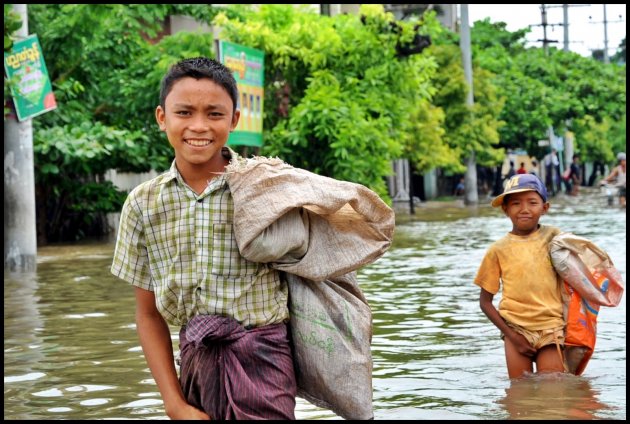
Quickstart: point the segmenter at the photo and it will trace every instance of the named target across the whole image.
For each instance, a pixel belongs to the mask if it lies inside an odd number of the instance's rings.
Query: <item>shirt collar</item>
[[[174,158],[168,171],[164,174],[164,178],[160,183],[165,184],[173,180],[177,181],[183,185],[184,181],[176,166],[176,162]],[[212,186],[213,190],[217,188],[221,187],[226,184],[227,180],[224,173],[211,180],[208,186]],[[222,147],[222,154],[229,157],[229,162],[238,161],[241,156],[233,150],[227,146]]]

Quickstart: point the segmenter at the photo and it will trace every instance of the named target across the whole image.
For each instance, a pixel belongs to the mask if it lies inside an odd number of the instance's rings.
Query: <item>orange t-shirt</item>
[[[559,228],[541,225],[538,230],[527,236],[508,234],[490,246],[480,266],[474,281],[480,287],[493,294],[498,294],[501,284],[502,296],[498,310],[501,316],[506,320],[530,330],[540,330],[564,326],[561,291],[563,281],[554,270],[549,254],[549,241],[560,232]]]

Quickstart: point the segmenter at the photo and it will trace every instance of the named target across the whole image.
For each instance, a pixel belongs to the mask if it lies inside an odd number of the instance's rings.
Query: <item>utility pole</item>
[[[37,246],[34,170],[32,131],[32,122],[30,118],[19,123],[15,114],[5,117],[4,136],[4,270],[11,272],[34,272],[36,268]],[[15,34],[22,39],[28,36],[27,4],[13,4],[13,10],[19,15],[23,25]]]
[[[567,130],[570,128],[570,120],[565,120],[565,129],[563,143],[564,161],[560,160],[561,152],[559,152],[559,158],[561,166],[561,173],[564,164],[568,164],[572,161],[572,157],[574,150],[573,137],[572,133]],[[569,52],[569,22],[568,11],[570,7],[590,6],[590,4],[563,4],[560,6],[549,6],[546,8],[562,7],[563,11],[563,23],[561,24],[563,27],[563,49],[565,52]],[[550,135],[550,145],[553,145],[553,128],[550,126],[548,130]]]
[[[563,46],[563,50],[566,52],[570,51],[569,50],[569,33],[568,29],[569,25],[568,14],[568,9],[569,5],[568,4],[564,4],[562,5],[563,9],[563,42],[564,40]]]
[[[590,6],[590,4],[563,4],[560,6],[549,5],[545,7],[548,9],[559,7],[562,7],[563,11],[563,22],[560,24],[546,24],[546,17],[543,17],[543,25],[556,26],[563,26],[563,50],[568,53],[569,49],[569,19],[568,15],[569,7],[579,7]]]
[[[543,39],[536,40],[542,42],[545,55],[548,55],[548,43],[557,43],[557,40],[551,40],[547,38],[547,26],[558,26],[562,24],[549,24],[547,20],[547,7],[545,4],[541,4],[541,13],[542,23],[539,25],[531,25],[534,26],[542,26],[543,30]]]
[[[624,22],[624,21],[619,14],[619,20],[611,21],[607,20],[607,11],[606,4],[603,4],[603,21],[599,22],[590,22],[596,24],[603,23],[604,27],[604,38],[603,59],[605,64],[609,64],[610,62],[608,50],[608,37],[607,26],[609,23],[613,23]],[[591,18],[589,15],[589,19]]]
[[[608,46],[607,25],[607,21],[606,4],[603,4],[603,10],[604,32],[604,62],[605,64],[609,64]]]
[[[461,18],[460,41],[460,46],[462,53],[462,59],[465,78],[469,87],[466,99],[466,104],[470,111],[474,103],[473,86],[472,61],[471,52],[471,43],[469,22],[468,9],[468,4],[461,4]],[[465,204],[478,204],[477,179],[475,151],[471,149],[469,155],[466,159],[465,190],[465,196],[464,200]]]
[[[547,26],[551,25],[553,27],[559,24],[549,24],[547,20],[547,7],[545,4],[541,4],[541,25],[543,28],[543,39],[538,41],[542,41],[543,45],[544,53],[545,57],[549,55],[548,44],[557,42],[557,40],[549,40],[547,37]],[[554,148],[555,143],[555,139],[553,125],[550,124],[548,127],[548,132],[550,151],[550,155]],[[550,170],[551,174],[551,188],[552,196],[555,196],[556,190],[556,184],[554,180],[554,174],[557,174],[553,163]],[[562,171],[560,171],[557,176],[559,180]]]

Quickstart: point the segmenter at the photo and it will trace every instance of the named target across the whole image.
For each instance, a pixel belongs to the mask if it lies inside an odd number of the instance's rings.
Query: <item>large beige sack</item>
[[[241,254],[248,260],[265,263],[287,273],[292,342],[299,395],[318,406],[330,409],[345,419],[372,419],[372,361],[370,347],[372,333],[371,310],[357,283],[354,271],[382,256],[391,244],[395,221],[394,212],[372,191],[361,185],[332,179],[294,168],[277,159],[257,158],[234,161],[228,168],[228,182],[234,201],[234,232]]]

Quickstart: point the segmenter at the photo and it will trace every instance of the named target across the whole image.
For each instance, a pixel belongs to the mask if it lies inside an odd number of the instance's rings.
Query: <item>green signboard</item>
[[[11,51],[4,53],[4,63],[5,73],[9,81],[18,120],[22,121],[57,108],[56,102],[37,35],[31,35],[22,40],[15,42]]]
[[[264,51],[220,40],[218,44],[219,60],[234,72],[234,76],[237,82],[239,93],[238,107],[241,112],[239,124],[230,135],[227,145],[263,146],[263,110],[264,88]]]

